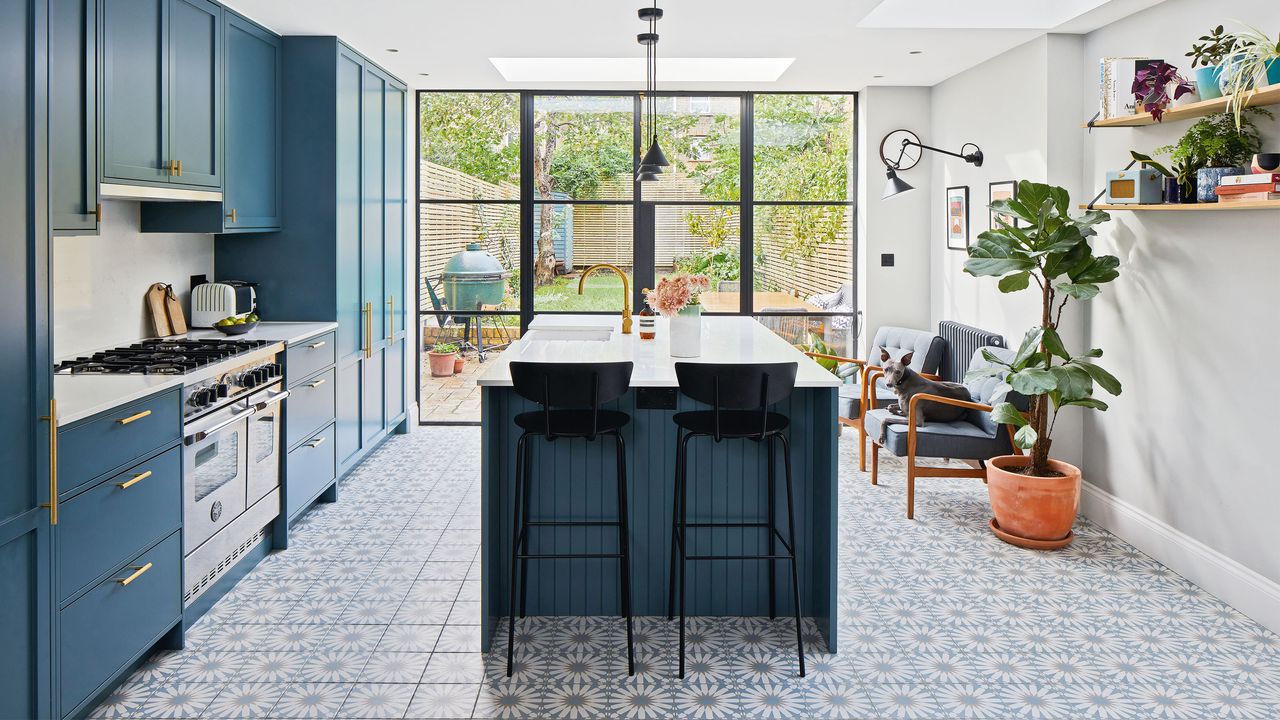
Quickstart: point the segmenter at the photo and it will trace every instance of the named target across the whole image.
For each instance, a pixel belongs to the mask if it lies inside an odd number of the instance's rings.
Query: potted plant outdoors
[[[1237,42],[1235,34],[1226,34],[1223,26],[1219,25],[1207,34],[1200,37],[1198,43],[1194,43],[1186,56],[1192,58],[1192,66],[1197,92],[1202,100],[1214,99],[1222,96],[1221,85],[1222,63],[1233,51]]]
[[[1181,98],[1194,93],[1194,88],[1190,81],[1178,73],[1178,68],[1165,62],[1159,62],[1138,70],[1130,89],[1139,107],[1145,112],[1150,113],[1155,121],[1160,122],[1165,109]]]
[[[1004,540],[1028,547],[1062,547],[1072,539],[1071,530],[1079,504],[1081,470],[1050,456],[1053,429],[1060,410],[1073,406],[1105,410],[1108,404],[1093,396],[1095,384],[1114,396],[1122,391],[1117,379],[1092,361],[1103,354],[1099,348],[1075,356],[1067,349],[1057,330],[1069,300],[1088,300],[1099,294],[1101,285],[1117,278],[1119,261],[1114,255],[1095,255],[1088,240],[1097,233],[1093,226],[1111,219],[1107,212],[1091,210],[1078,217],[1069,216],[1070,198],[1066,189],[1022,180],[1015,199],[993,201],[992,210],[1001,227],[983,232],[969,249],[964,271],[975,276],[999,277],[998,289],[1006,294],[1034,287],[1040,292],[1041,323],[1028,331],[1015,355],[1007,362],[986,350],[983,356],[995,366],[970,372],[968,379],[1008,372],[1007,385],[1030,400],[1026,417],[1008,401],[993,407],[994,421],[1015,426],[1014,444],[1031,454],[995,457],[987,462],[988,491],[995,517],[991,528]],[[1024,224],[1015,228],[1002,218],[1014,217]]]
[[[1196,203],[1196,175],[1200,163],[1199,159],[1181,161],[1173,164],[1171,168],[1167,168],[1147,155],[1131,150],[1131,155],[1135,161],[1161,172],[1165,179],[1165,204]]]
[[[1261,137],[1250,116],[1258,115],[1272,117],[1271,113],[1260,108],[1248,108],[1241,118],[1241,129],[1237,129],[1231,114],[1223,113],[1203,118],[1191,125],[1177,143],[1155,149],[1157,154],[1167,154],[1175,164],[1199,166],[1196,172],[1197,198],[1199,202],[1217,202],[1216,189],[1223,177],[1246,173],[1245,166],[1262,147]]]
[[[461,352],[459,352],[455,355],[453,369],[453,374],[461,374],[465,367],[465,359]]]
[[[1222,74],[1224,93],[1230,98],[1228,106],[1234,117],[1237,131],[1243,132],[1244,110],[1252,91],[1261,85],[1280,85],[1280,34],[1274,40],[1256,28],[1247,25],[1245,30],[1237,35],[1237,43],[1229,61],[1225,65]]]
[[[430,370],[433,377],[449,377],[455,373],[455,360],[459,349],[457,345],[452,343],[436,343],[428,353]]]

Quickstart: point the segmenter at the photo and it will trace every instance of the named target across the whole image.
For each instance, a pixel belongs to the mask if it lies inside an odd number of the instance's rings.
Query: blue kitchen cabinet
[[[389,255],[404,256],[404,135],[406,85],[334,37],[287,36],[282,39],[282,228],[277,232],[250,232],[217,235],[214,258],[220,275],[258,283],[259,311],[266,318],[337,322],[333,343],[333,424],[322,429],[340,478],[386,438],[395,409],[403,420],[403,405],[388,402],[388,394],[403,395],[405,356],[405,306],[400,296],[405,268],[402,260],[388,264]],[[291,470],[297,447],[293,447],[286,474]],[[315,461],[317,453],[295,455]],[[319,437],[310,434],[304,445]]]
[[[223,186],[222,115],[223,28],[221,6],[208,0],[102,0],[100,31],[102,74],[101,97],[101,179],[104,184],[163,186],[215,191]]]
[[[0,369],[13,388],[0,405],[0,468],[0,590],[0,718],[45,718],[54,715],[52,665],[53,612],[51,560],[54,510],[48,507],[56,481],[51,461],[56,409],[52,407],[49,308],[49,232],[47,166],[48,79],[47,68],[48,7],[45,0],[9,0],[0,4],[0,108],[0,190],[0,301]]]
[[[141,224],[143,232],[186,232],[219,233],[260,232],[279,229],[282,220],[281,161],[281,100],[282,42],[280,37],[230,10],[223,10],[223,38],[225,47],[223,108],[224,188],[222,201],[186,202],[143,202]]]
[[[50,197],[53,231],[59,235],[95,234],[101,218],[98,200],[97,107],[98,54],[97,49],[97,0],[50,0],[49,57],[49,90],[50,96],[49,133]]]

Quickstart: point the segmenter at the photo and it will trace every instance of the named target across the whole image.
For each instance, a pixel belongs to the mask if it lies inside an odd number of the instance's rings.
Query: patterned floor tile
[[[333,718],[337,716],[345,701],[352,687],[352,683],[298,683],[286,686],[277,704],[270,712],[272,717],[287,719],[308,719]]]
[[[479,683],[467,684],[433,684],[427,683],[418,685],[405,717],[411,720],[452,720],[462,718],[470,718],[475,707],[480,688]]]
[[[365,720],[396,718],[403,718],[408,710],[416,689],[414,684],[394,684],[358,683],[353,686],[345,701],[335,717]]]

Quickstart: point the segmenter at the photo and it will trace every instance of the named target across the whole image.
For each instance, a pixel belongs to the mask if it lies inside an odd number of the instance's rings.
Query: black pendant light
[[[656,1],[652,7],[638,9],[638,17],[649,24],[648,31],[637,35],[637,41],[646,48],[646,78],[645,91],[640,98],[645,105],[646,121],[650,135],[648,148],[642,157],[636,172],[636,180],[641,182],[658,180],[658,177],[670,164],[659,144],[656,135],[656,45],[660,37],[656,32],[656,22],[663,17],[663,10],[656,5]]]

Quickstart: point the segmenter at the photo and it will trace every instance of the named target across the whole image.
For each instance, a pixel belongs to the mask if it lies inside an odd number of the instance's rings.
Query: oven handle
[[[289,397],[291,391],[285,390],[271,396],[263,401],[255,403],[252,407],[259,412],[274,404],[278,403]]]
[[[205,439],[210,435],[249,417],[257,412],[257,408],[251,405],[250,407],[213,426],[184,437],[184,444],[188,446],[192,445]]]

